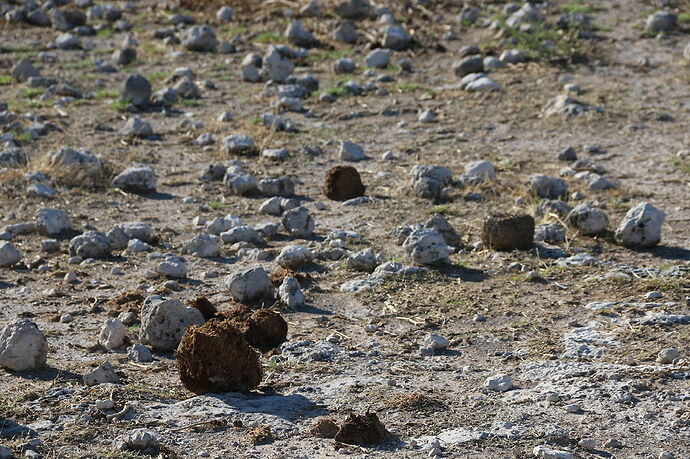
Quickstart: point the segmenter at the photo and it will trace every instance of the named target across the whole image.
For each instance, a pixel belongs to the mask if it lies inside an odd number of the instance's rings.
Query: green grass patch
[[[685,174],[690,174],[690,163],[687,162],[679,158],[675,158],[671,161],[671,165],[676,169]]]
[[[321,62],[331,60],[336,60],[344,57],[350,54],[350,51],[345,49],[337,49],[335,50],[327,51],[311,54],[307,57],[307,60],[313,62]]]
[[[170,74],[170,72],[164,71],[157,71],[150,73],[146,78],[150,81],[154,81],[154,82],[167,79]]]
[[[119,93],[118,91],[110,90],[99,90],[94,93],[94,98],[99,99],[115,98],[118,97]]]
[[[497,20],[501,29],[505,31],[507,35],[513,38],[517,42],[510,45],[511,48],[517,48],[522,50],[531,58],[536,60],[553,61],[564,60],[568,62],[579,60],[586,55],[584,47],[578,39],[579,31],[576,27],[567,31],[558,30],[553,28],[548,24],[544,23],[533,24],[529,32],[513,28],[507,25],[505,17],[499,16]]]
[[[222,202],[218,201],[210,201],[208,204],[208,208],[212,210],[222,210],[226,208],[226,204]]]
[[[12,76],[10,75],[0,75],[0,86],[5,85],[10,85],[12,84],[14,80]]]
[[[234,26],[225,24],[221,26],[217,29],[220,34],[224,35],[233,36],[243,34],[247,32],[248,28],[244,26]]]
[[[690,23],[690,14],[689,12],[686,12],[678,14],[678,22],[682,24],[686,24]]]
[[[29,108],[46,108],[51,106],[53,104],[49,101],[30,100],[26,105]]]
[[[288,40],[283,36],[273,32],[263,32],[254,37],[253,41],[257,43],[267,44],[278,43],[284,43]]]
[[[424,85],[413,83],[399,83],[394,86],[395,90],[399,92],[412,92],[422,90],[427,90],[427,89]]]
[[[34,141],[34,140],[28,132],[19,130],[12,130],[10,131],[13,136],[15,140],[21,143],[30,143]]]
[[[110,105],[111,108],[117,111],[125,111],[128,109],[129,103],[123,100],[120,99],[113,101]]]
[[[106,38],[112,36],[114,32],[111,28],[106,27],[99,30],[98,29],[97,36],[104,38]]]
[[[445,204],[443,205],[436,205],[431,208],[427,211],[431,214],[440,214],[444,215],[451,214],[452,212],[450,205]]]
[[[44,93],[44,90],[40,88],[25,88],[27,89],[22,89],[20,93],[21,97],[31,99],[33,99],[40,96]]]
[[[581,0],[571,0],[571,1],[561,6],[561,10],[565,13],[574,14],[588,14],[603,10],[602,6],[595,4],[589,4],[585,3]]]

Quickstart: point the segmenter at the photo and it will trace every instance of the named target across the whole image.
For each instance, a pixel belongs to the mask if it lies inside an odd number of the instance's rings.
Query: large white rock
[[[451,252],[447,244],[441,234],[434,229],[415,229],[407,238],[403,244],[403,248],[406,258],[415,265],[429,265],[440,262],[445,262],[448,258]]]
[[[127,335],[127,330],[124,324],[117,318],[111,318],[106,321],[101,329],[98,341],[102,345],[109,350],[113,350],[123,345]]]
[[[0,366],[15,371],[26,371],[36,369],[45,365],[47,356],[47,341],[43,333],[40,331],[35,323],[27,319],[18,319],[6,325],[0,333]]]
[[[651,247],[656,245],[660,242],[662,227],[666,216],[664,212],[646,202],[642,202],[629,210],[620,225],[617,229],[615,235],[616,241],[622,245],[632,247]]]
[[[191,325],[200,325],[204,323],[203,316],[198,309],[186,306],[177,299],[168,299],[157,295],[146,298],[141,310],[141,325],[139,337],[142,343],[147,344],[160,351],[170,351],[175,349],[178,345],[186,328]]]
[[[245,303],[249,303],[273,296],[273,286],[267,272],[261,267],[241,269],[227,277],[227,282],[231,295],[238,301]]]

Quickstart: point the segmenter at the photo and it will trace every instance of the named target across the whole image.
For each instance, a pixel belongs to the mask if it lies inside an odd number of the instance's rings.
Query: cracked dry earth
[[[2,164],[0,206],[4,227],[33,221],[39,208],[63,209],[69,213],[71,229],[61,232],[57,252],[41,250],[42,234],[7,232],[22,261],[0,269],[0,327],[22,317],[33,321],[47,338],[47,364],[27,372],[0,368],[0,436],[0,457],[88,458],[152,456],[233,458],[415,457],[690,458],[690,162],[687,127],[690,81],[683,51],[690,38],[690,8],[683,1],[554,1],[534,6],[541,16],[531,31],[505,29],[507,2],[413,1],[371,2],[371,17],[353,20],[360,34],[356,44],[337,42],[330,34],[341,19],[335,5],[326,1],[317,17],[299,12],[305,2],[234,2],[235,18],[221,24],[214,14],[219,4],[138,1],[112,2],[132,28],[124,32],[102,19],[89,19],[97,34],[79,37],[82,48],[67,50],[48,47],[63,31],[9,20],[0,23],[0,101],[8,105],[2,117],[3,150],[20,147],[28,156],[26,164]],[[128,360],[128,348],[139,341],[141,305],[155,293],[187,303],[204,296],[221,312],[237,305],[226,278],[241,267],[263,266],[267,272],[280,274],[275,258],[286,245],[308,246],[316,258],[292,268],[307,302],[291,309],[277,300],[251,306],[273,308],[288,322],[287,342],[261,355],[262,383],[252,392],[192,394],[180,381],[174,352],[153,351],[152,363]],[[233,194],[223,181],[200,180],[210,164],[239,160],[255,178],[287,176],[295,183],[295,196],[316,222],[313,236],[296,238],[283,228],[260,243],[222,243],[218,256],[202,258],[182,252],[186,242],[206,229],[197,223],[233,214],[249,227],[282,219],[258,210],[270,194]],[[243,57],[252,52],[262,56],[272,44],[288,44],[282,32],[297,16],[321,43],[293,59],[295,75],[311,73],[321,85],[303,100],[305,112],[284,112],[277,108],[270,84],[243,81]],[[423,222],[441,213],[461,237],[449,258],[399,275],[378,276],[348,268],[347,256],[366,249],[405,266],[412,265],[394,229]],[[536,222],[565,225],[566,240],[528,250],[494,251],[482,243],[483,218],[494,213],[534,214]],[[589,203],[608,215],[607,230],[584,236],[557,211],[536,212],[544,202],[525,185],[532,174],[560,175],[568,185],[567,206]],[[117,223],[147,222],[156,236],[146,251],[114,250],[109,257],[79,261],[67,250],[71,238],[86,230],[110,231]],[[148,78],[155,91],[175,84],[169,79],[178,67],[189,67],[202,97],[136,109],[118,101],[126,78],[136,73]],[[461,89],[454,67],[468,45],[478,45],[481,55],[499,57],[505,49],[522,49],[525,61],[486,70],[500,90],[472,92]],[[628,210],[645,201],[666,213],[661,242],[650,249],[619,246],[613,234]],[[197,52],[153,36],[177,13],[212,26],[219,41],[232,43],[236,53]],[[340,425],[350,413],[375,412],[389,434],[376,445],[346,444],[313,429],[326,418]],[[91,187],[51,165],[47,155],[66,147],[89,150],[104,161],[103,181]],[[325,172],[343,163],[357,168],[370,198],[345,205],[323,196]],[[386,24],[383,9],[414,38],[408,50],[393,51],[390,65],[371,70],[364,57],[381,43]],[[448,167],[457,180],[434,201],[416,195],[409,174],[415,165]],[[44,77],[77,89],[83,97],[70,99],[13,79],[12,68],[27,56]],[[157,191],[136,193],[111,186],[111,178],[134,164],[155,170]],[[228,153],[222,139],[233,134],[249,134],[258,150],[285,148],[290,154],[284,161]],[[616,188],[592,190],[556,155],[568,147]],[[109,351],[97,341],[104,322],[122,312],[134,312],[124,345]],[[578,84],[581,106],[602,108],[573,116],[547,113],[548,102],[564,93],[564,84]],[[137,59],[111,73],[94,72],[95,59],[108,59],[128,35],[136,40]],[[461,185],[465,164],[486,159],[495,167],[496,179]],[[165,253],[184,257],[188,275],[172,280],[155,272]],[[116,445],[138,428],[156,436],[158,447],[121,450]],[[108,360],[120,382],[86,386],[81,377]],[[659,33],[644,29],[648,17],[663,7],[678,18],[674,27]],[[155,135],[132,139],[120,131],[132,115],[149,122]],[[586,14],[590,26],[558,33],[555,23],[564,14]],[[367,157],[355,163],[340,159],[340,141],[359,143]],[[279,132],[261,123],[266,112],[293,122],[298,132]],[[28,197],[27,187],[39,171],[56,195]],[[353,75],[334,74],[333,62],[346,56],[358,64]],[[433,332],[449,341],[429,353],[422,342]],[[510,376],[509,390],[491,390],[497,375]],[[216,144],[204,147],[193,142],[202,133],[211,133]],[[38,122],[55,127],[34,137],[28,127]],[[473,6],[479,14],[474,24],[457,16]],[[43,2],[0,2],[3,11]],[[75,2],[58,7],[85,10],[92,2]],[[432,123],[417,118],[424,109],[435,113]],[[182,39],[191,25],[180,25],[173,33]],[[397,63],[407,57],[412,70],[403,72]],[[675,358],[659,358],[661,352],[673,348]],[[227,122],[217,120],[224,110],[233,114]],[[343,89],[349,79],[360,89]]]

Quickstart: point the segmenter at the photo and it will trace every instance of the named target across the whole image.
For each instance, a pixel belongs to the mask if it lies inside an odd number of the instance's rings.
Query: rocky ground
[[[690,456],[690,347],[690,156],[687,131],[690,6],[680,1],[566,0],[522,5],[498,1],[205,1],[0,1],[0,210],[0,458],[255,457],[400,457],[681,458]]]

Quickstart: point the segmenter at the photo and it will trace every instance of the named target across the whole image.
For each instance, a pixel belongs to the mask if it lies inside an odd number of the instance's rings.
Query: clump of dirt
[[[265,444],[271,442],[273,438],[270,426],[263,424],[249,430],[246,434],[245,439],[246,437],[247,441],[253,444]]]
[[[248,392],[257,387],[261,381],[261,367],[258,354],[247,342],[242,332],[237,329],[231,320],[212,319],[201,326],[191,326],[187,328],[175,353],[177,361],[180,379],[187,389],[197,394],[212,392]]]
[[[494,214],[486,217],[483,224],[482,241],[486,247],[495,250],[511,250],[518,249],[520,250],[532,248],[534,241],[535,222],[533,217],[529,215],[498,215]]]
[[[299,282],[301,286],[306,282],[311,280],[311,276],[305,273],[299,272],[284,268],[280,268],[271,274],[269,277],[271,281],[275,286],[279,286],[283,281],[287,277],[295,277]]]
[[[362,182],[359,172],[353,167],[349,166],[335,166],[326,172],[325,182],[323,188],[323,192],[328,199],[339,201],[343,201],[358,197],[363,196],[365,192],[365,187]]]
[[[139,314],[141,306],[145,298],[139,291],[128,291],[115,296],[111,298],[106,302],[106,306],[112,316],[116,316],[120,313],[125,312],[133,312]]]
[[[198,297],[188,305],[195,308],[200,311],[205,321],[207,321],[214,317],[218,312],[215,306],[205,297]]]
[[[389,434],[375,413],[369,412],[362,415],[351,414],[346,418],[335,437],[335,440],[340,443],[359,445],[375,445],[383,443]]]
[[[262,309],[255,311],[246,306],[241,305],[231,310],[222,312],[218,315],[230,321],[243,333],[248,343],[252,346],[259,349],[263,352],[269,351],[279,346],[286,341],[288,328],[287,323],[280,314],[268,309]]]
[[[339,428],[336,423],[332,420],[328,418],[319,418],[314,421],[310,427],[310,432],[313,436],[321,438],[333,438],[338,434]]]
[[[384,404],[390,408],[407,410],[408,411],[424,411],[443,408],[445,404],[424,394],[413,392],[396,394],[384,400]]]

